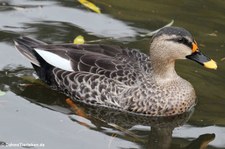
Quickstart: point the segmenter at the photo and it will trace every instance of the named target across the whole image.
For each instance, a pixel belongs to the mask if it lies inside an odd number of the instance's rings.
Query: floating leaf
[[[0,96],[4,96],[6,93],[6,92],[0,90]]]
[[[101,13],[100,8],[98,7],[94,4],[86,0],[78,0],[81,4],[90,9],[97,13]]]
[[[75,44],[84,44],[85,41],[83,36],[80,35],[76,37],[73,42]]]
[[[161,28],[158,29],[154,31],[147,33],[149,34],[141,35],[143,37],[149,36],[152,36],[156,33],[161,29],[167,27],[172,26],[174,22],[174,20],[171,21],[171,22]]]

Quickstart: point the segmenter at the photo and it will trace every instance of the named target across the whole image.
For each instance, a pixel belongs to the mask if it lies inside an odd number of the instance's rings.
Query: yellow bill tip
[[[211,69],[215,69],[216,70],[217,69],[217,65],[215,61],[211,59],[210,61],[206,62],[204,62],[204,66],[207,68]]]

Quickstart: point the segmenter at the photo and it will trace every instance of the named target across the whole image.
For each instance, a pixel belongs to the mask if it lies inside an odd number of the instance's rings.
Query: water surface
[[[0,2],[0,89],[6,92],[6,95],[0,97],[0,144],[8,143],[43,143],[46,148],[63,148],[67,149],[76,148],[97,148],[102,149],[111,148],[171,148],[175,149],[186,148],[199,148],[209,142],[208,149],[214,149],[225,148],[225,83],[225,52],[224,48],[225,44],[225,1],[217,0],[212,1],[208,0],[185,1],[185,0],[164,1],[140,0],[101,0],[103,1],[91,0],[102,9],[102,14],[97,14],[85,8],[76,1],[72,0],[65,1],[61,0],[42,1],[38,0],[6,0]],[[170,20],[174,20],[174,25],[183,27],[191,31],[198,43],[201,50],[210,57],[217,61],[219,67],[217,71],[206,69],[196,63],[189,61],[178,61],[176,65],[177,72],[184,78],[191,82],[195,88],[198,98],[198,103],[195,109],[192,113],[187,113],[181,116],[167,119],[162,119],[149,118],[103,109],[97,109],[83,105],[79,105],[86,113],[86,117],[79,116],[72,111],[65,101],[66,96],[50,89],[35,79],[35,74],[29,62],[18,53],[15,49],[12,40],[17,37],[24,35],[42,40],[51,43],[57,43],[72,42],[77,35],[83,35],[86,41],[100,40],[99,43],[116,44],[132,48],[138,48],[147,54],[149,45],[149,37],[141,37],[141,35],[157,29],[172,21]]]

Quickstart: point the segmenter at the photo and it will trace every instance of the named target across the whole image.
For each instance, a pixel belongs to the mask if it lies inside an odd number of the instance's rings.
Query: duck
[[[178,115],[188,111],[196,105],[196,94],[193,85],[178,75],[175,70],[175,61],[179,59],[190,59],[210,69],[217,69],[217,65],[215,61],[205,55],[199,50],[198,45],[191,33],[182,27],[174,27],[170,26],[161,29],[153,35],[150,41],[149,54],[144,53],[137,49],[126,48],[118,45],[96,44],[74,44],[70,43],[62,44],[50,44],[28,37],[20,37],[14,40],[15,46],[18,51],[29,60],[40,79],[53,89],[63,93],[71,98],[75,102],[79,102],[93,106],[111,108],[126,112],[151,116],[169,116]]]

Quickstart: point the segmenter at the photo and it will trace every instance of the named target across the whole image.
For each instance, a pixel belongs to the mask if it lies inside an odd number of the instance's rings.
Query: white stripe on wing
[[[48,63],[58,68],[60,68],[64,70],[71,71],[73,71],[72,66],[71,68],[70,60],[68,60],[55,54],[48,51],[46,51],[38,49],[35,48],[34,50]]]

